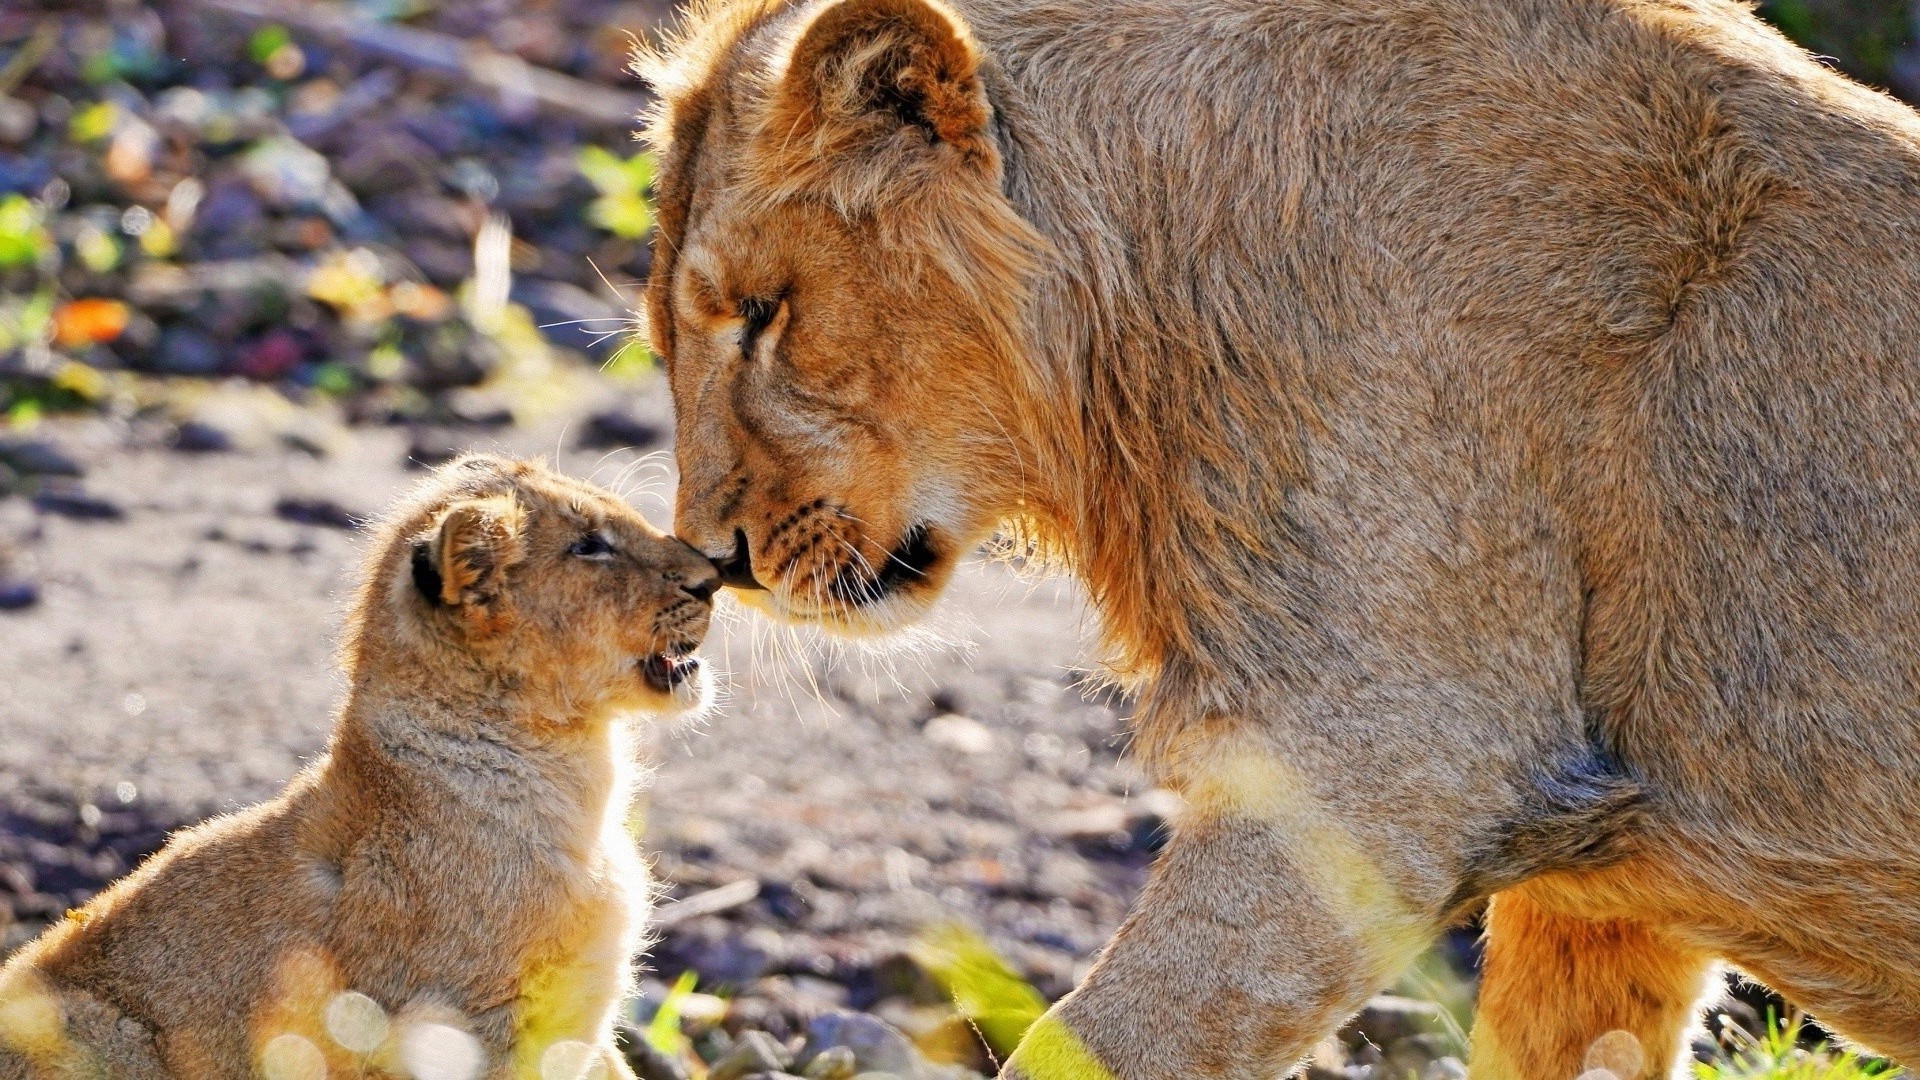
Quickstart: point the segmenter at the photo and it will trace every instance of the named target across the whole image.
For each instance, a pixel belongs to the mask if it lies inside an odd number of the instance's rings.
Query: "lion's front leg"
[[[1282,1075],[1426,945],[1437,924],[1397,899],[1392,873],[1376,851],[1335,824],[1297,813],[1249,814],[1241,811],[1189,820],[1169,845],[1136,909],[1081,986],[1049,1012],[1012,1056],[1005,1075],[1035,1080],[1267,1080]]]

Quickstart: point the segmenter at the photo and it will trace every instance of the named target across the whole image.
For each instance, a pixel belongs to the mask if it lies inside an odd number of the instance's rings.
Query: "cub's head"
[[[377,547],[348,644],[357,680],[375,663],[382,679],[459,689],[478,676],[491,693],[509,694],[532,714],[558,722],[622,712],[676,713],[703,708],[712,697],[706,673],[695,651],[706,632],[717,575],[707,558],[653,527],[630,506],[596,486],[561,475],[539,463],[470,455],[439,469],[390,516]]]
[[[641,61],[662,100],[649,132],[660,157],[654,188],[660,208],[647,308],[650,343],[667,367],[677,412],[678,532],[718,562],[746,601],[780,615],[857,634],[891,629],[921,614],[947,582],[955,563],[1006,519],[1031,512],[1023,414],[1033,393],[1017,344],[1027,282],[1043,245],[1001,191],[1003,157],[979,49],[960,17],[938,0],[717,0],[696,8],[669,53]]]

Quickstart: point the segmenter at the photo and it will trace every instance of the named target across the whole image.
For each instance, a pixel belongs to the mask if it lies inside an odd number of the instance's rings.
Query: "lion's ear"
[[[521,560],[524,553],[523,528],[525,515],[511,494],[456,502],[442,514],[436,534],[415,555],[413,570],[415,583],[433,604],[454,607],[474,606],[484,608],[493,606],[508,568]]]
[[[991,113],[980,75],[981,55],[962,19],[939,0],[832,0],[815,11],[799,33],[788,59],[767,130],[787,146],[804,145],[818,158],[836,157],[851,152],[950,146],[969,161],[998,162],[988,131]]]

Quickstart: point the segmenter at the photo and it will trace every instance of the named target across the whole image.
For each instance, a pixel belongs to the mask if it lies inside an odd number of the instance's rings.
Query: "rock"
[[[59,486],[44,488],[34,497],[34,505],[39,511],[78,520],[97,521],[112,521],[124,518],[124,509],[107,499],[87,494],[76,487]]]
[[[8,581],[0,580],[0,611],[19,611],[35,606],[40,598],[40,590],[35,583],[24,581]]]
[[[198,203],[188,235],[189,242],[206,258],[231,259],[253,256],[265,250],[269,225],[264,206],[248,185],[238,180],[228,180],[214,184],[210,192]]]
[[[233,441],[227,433],[212,425],[198,421],[186,421],[177,428],[171,441],[172,448],[181,452],[196,453],[227,452],[234,448]]]
[[[84,470],[80,464],[51,443],[42,440],[0,441],[0,460],[20,474],[74,478],[82,477]]]
[[[465,449],[459,442],[445,433],[430,429],[416,430],[409,442],[406,459],[407,466],[411,468],[433,468],[451,461],[460,455]]]
[[[0,96],[0,144],[17,145],[25,143],[33,137],[38,127],[38,115],[32,106],[12,97]]]
[[[628,313],[574,284],[533,278],[524,278],[513,281],[510,299],[528,308],[535,323],[549,340],[562,346],[603,356],[624,345],[637,329]]]
[[[729,1053],[722,1059],[714,1063],[709,1073],[708,1080],[739,1080],[750,1075],[780,1073],[792,1062],[792,1055],[770,1035],[761,1031],[743,1032]]]
[[[615,1035],[616,1044],[640,1080],[691,1080],[691,1072],[685,1063],[656,1049],[645,1038],[643,1033],[633,1025],[623,1022],[616,1025]]]
[[[274,510],[276,516],[295,523],[351,530],[360,528],[364,519],[353,514],[330,499],[318,498],[283,497],[275,503]]]
[[[261,141],[240,157],[240,168],[258,194],[272,205],[282,208],[317,207],[324,201],[331,176],[330,167],[325,157],[289,136],[278,136]]]
[[[1464,1063],[1454,1056],[1444,1056],[1430,1063],[1419,1072],[1419,1080],[1466,1080],[1468,1071]]]
[[[609,410],[592,415],[578,440],[581,449],[598,449],[643,448],[657,444],[666,433],[657,425],[636,418],[623,410]]]
[[[1367,1040],[1384,1048],[1410,1036],[1441,1031],[1443,1025],[1441,1008],[1434,1003],[1385,994],[1374,997],[1340,1032],[1341,1040],[1351,1047]]]
[[[222,350],[209,336],[189,326],[177,324],[164,330],[153,354],[153,362],[158,369],[167,374],[205,376],[216,374],[221,369],[223,361]]]
[[[949,713],[933,717],[922,729],[922,735],[929,741],[960,753],[970,755],[982,755],[994,751],[996,741],[993,731],[982,723],[965,716]]]
[[[1385,1060],[1389,1075],[1396,1077],[1411,1075],[1420,1076],[1428,1066],[1449,1055],[1453,1040],[1449,1036],[1432,1032],[1422,1032],[1394,1040],[1386,1049]]]
[[[236,367],[239,373],[249,378],[261,381],[273,381],[285,377],[297,368],[305,359],[306,350],[299,335],[284,328],[278,328],[270,331],[241,351]]]
[[[858,1072],[858,1062],[853,1051],[845,1046],[835,1046],[826,1049],[815,1055],[805,1068],[803,1075],[807,1080],[850,1080]]]
[[[861,1072],[892,1072],[911,1077],[919,1072],[920,1058],[911,1041],[902,1033],[874,1016],[844,1011],[832,1011],[819,1016],[809,1025],[807,1044],[801,1058],[810,1066],[813,1056],[832,1048],[844,1048],[850,1052]]]

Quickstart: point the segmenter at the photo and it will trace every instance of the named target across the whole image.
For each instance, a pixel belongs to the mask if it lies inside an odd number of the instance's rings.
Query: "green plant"
[[[599,191],[599,196],[587,209],[588,220],[597,226],[625,239],[638,239],[646,235],[652,225],[653,213],[646,196],[654,174],[654,162],[651,154],[643,152],[624,159],[598,146],[587,146],[580,150],[577,160],[581,173]]]
[[[0,269],[36,265],[52,248],[52,239],[43,222],[43,215],[34,203],[22,195],[15,193],[0,199]]]
[[[684,1059],[691,1051],[691,1041],[681,1028],[682,1005],[694,992],[698,976],[691,970],[680,975],[644,1030],[644,1038],[655,1049],[664,1054],[677,1059]]]
[[[1037,990],[1012,970],[978,934],[960,925],[950,924],[927,931],[914,944],[910,952],[915,962],[934,977],[953,1000],[956,1010],[974,1024],[990,1048],[1004,1059],[1046,1010],[1046,1001]]]
[[[1824,1044],[1809,1048],[1800,1045],[1804,1022],[1798,1016],[1785,1021],[1769,1014],[1766,1034],[1758,1036],[1739,1033],[1729,1055],[1713,1062],[1695,1064],[1693,1074],[1696,1080],[1867,1080],[1871,1078],[1893,1080],[1897,1075],[1885,1063],[1861,1058],[1850,1052],[1839,1052]]]

